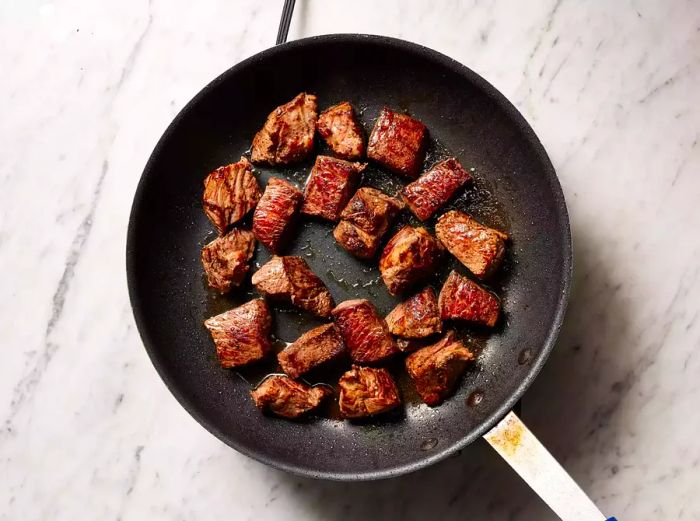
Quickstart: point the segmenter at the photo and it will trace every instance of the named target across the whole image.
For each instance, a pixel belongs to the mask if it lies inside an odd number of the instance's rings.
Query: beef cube
[[[332,296],[322,281],[312,271],[304,259],[294,256],[279,257],[275,256],[258,270],[252,277],[252,283],[261,294],[274,300],[286,302],[322,317],[328,317],[334,305]]]
[[[268,307],[262,299],[255,299],[238,307],[208,319],[204,323],[213,338],[221,365],[225,368],[237,367],[260,360],[270,351],[272,344],[270,333],[272,320]]]
[[[255,237],[251,231],[239,229],[233,229],[227,234],[217,238],[204,247],[201,254],[201,258],[208,280],[209,285],[223,293],[228,292],[232,287],[240,285],[249,270],[249,262],[254,253],[255,243]]]
[[[387,287],[390,294],[395,295],[402,293],[418,282],[434,273],[437,268],[442,252],[442,247],[436,239],[423,227],[416,228],[409,226],[405,226],[391,238],[382,252],[379,263],[379,269],[383,280]]]
[[[350,254],[361,259],[370,259],[374,257],[379,246],[380,240],[378,236],[367,233],[357,226],[348,221],[341,220],[333,231],[334,238]]]
[[[466,368],[467,363],[473,360],[474,356],[469,349],[464,346],[462,342],[456,339],[453,331],[449,331],[441,340],[434,344],[420,349],[407,357],[405,363],[407,370],[415,385],[417,392],[425,403],[431,406],[439,405],[454,389],[456,383]]]
[[[498,320],[500,312],[500,304],[497,297],[468,278],[460,275],[456,271],[452,271],[446,280],[440,292],[438,302],[442,319],[447,320],[451,319],[468,321],[483,324],[490,327],[494,326]]]
[[[423,338],[442,331],[442,325],[438,305],[437,297],[432,287],[427,287],[398,305],[387,315],[386,320],[391,334],[405,338]]]
[[[339,356],[345,348],[339,333],[334,324],[326,324],[315,328],[301,335],[298,339],[276,355],[284,372],[292,378],[296,378],[316,367]]]
[[[441,207],[450,200],[461,187],[472,179],[470,175],[454,157],[438,163],[415,181],[405,186],[401,192],[401,196],[411,210],[420,220],[425,221],[430,217]]]
[[[336,222],[341,212],[354,192],[360,180],[360,174],[367,164],[354,163],[326,156],[318,156],[308,178],[304,192],[304,201],[301,212],[306,215],[314,216]]]
[[[339,398],[339,406],[341,415],[345,418],[359,418],[377,415],[395,408],[401,404],[397,387],[390,373],[384,368],[361,367],[354,364],[350,371],[346,372],[339,380],[340,393]]]
[[[325,110],[319,117],[317,124],[317,128],[318,132],[326,142],[333,152],[337,156],[347,160],[356,160],[361,158],[365,152],[365,148],[362,129],[358,123],[352,107],[349,102],[343,102]]]
[[[357,190],[340,215],[341,220],[334,232],[334,236],[340,245],[350,253],[358,258],[369,259],[375,256],[382,237],[386,232],[396,216],[404,206],[398,199],[391,197],[376,189],[364,187]]]
[[[367,300],[357,299],[342,302],[332,312],[336,324],[353,360],[358,363],[371,363],[380,361],[394,354],[397,350],[392,337],[389,332],[386,322],[379,316],[373,304]]]
[[[301,161],[307,157],[312,150],[317,118],[317,99],[315,95],[300,92],[292,101],[278,107],[270,113],[263,127],[255,136],[253,140],[251,158],[254,163],[266,163],[272,165],[287,164]]]
[[[271,413],[289,419],[294,419],[306,414],[319,407],[323,400],[334,392],[329,387],[320,385],[312,386],[297,382],[286,376],[276,375],[264,379],[251,394],[256,406],[262,411]]]
[[[278,178],[270,178],[263,194],[253,214],[253,231],[260,242],[266,246],[272,253],[278,254],[283,246],[293,222],[292,221],[300,206],[303,198],[301,191],[289,182]]]
[[[478,222],[470,216],[460,211],[451,211],[446,213],[439,218],[435,228],[437,237],[446,248],[453,255],[476,276],[480,278],[486,278],[496,271],[502,260],[505,250],[505,244],[508,238],[507,234],[483,225]]]
[[[425,152],[427,129],[421,122],[407,115],[394,112],[385,107],[378,116],[369,139],[368,148],[368,157],[396,173],[412,179],[416,178],[421,168]]]
[[[245,157],[241,157],[239,162],[218,168],[207,176],[204,182],[203,205],[205,213],[218,230],[219,235],[223,235],[229,227],[239,221],[254,208],[260,198],[260,191],[257,181],[252,172],[252,165]]]

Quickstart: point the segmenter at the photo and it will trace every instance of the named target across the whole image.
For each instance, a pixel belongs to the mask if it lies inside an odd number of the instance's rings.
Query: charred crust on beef
[[[240,285],[249,270],[249,262],[254,253],[255,243],[255,236],[250,230],[234,229],[227,234],[215,239],[203,247],[201,254],[201,259],[206,273],[209,286],[223,293],[227,292],[233,287]]]

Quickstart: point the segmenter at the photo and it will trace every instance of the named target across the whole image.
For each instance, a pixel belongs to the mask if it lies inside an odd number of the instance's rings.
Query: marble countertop
[[[0,519],[288,519],[511,519],[516,521],[554,519],[553,514],[482,441],[430,469],[383,482],[344,484],[303,479],[270,469],[226,447],[191,419],[162,384],[142,347],[129,306],[124,269],[125,234],[132,196],[147,157],[170,120],[201,87],[231,65],[273,44],[282,2],[125,0],[108,2],[31,0],[1,3],[0,94],[0,284],[2,356],[0,367]],[[360,32],[390,35],[424,44],[455,58],[484,76],[513,101],[536,130],[558,171],[569,206],[575,246],[575,283],[564,330],[547,366],[523,400],[523,418],[605,512],[626,519],[700,519],[700,443],[700,318],[700,176],[700,10],[691,2],[518,2],[328,1],[298,0],[289,39],[332,32]]]

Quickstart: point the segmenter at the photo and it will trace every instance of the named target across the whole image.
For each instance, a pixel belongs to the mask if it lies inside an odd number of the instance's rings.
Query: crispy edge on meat
[[[253,231],[259,241],[263,244],[274,254],[279,253],[286,240],[295,215],[298,211],[303,199],[302,193],[297,187],[285,180],[273,177],[269,179],[267,186],[253,214]]]
[[[500,302],[496,296],[473,281],[459,274],[453,270],[447,278],[440,292],[438,300],[442,320],[463,320],[483,324],[492,328],[497,322],[500,314]]]
[[[380,361],[396,353],[397,349],[386,323],[379,315],[375,307],[370,301],[363,299],[355,299],[342,302],[331,311],[333,318],[353,361],[360,363],[372,363]]]
[[[322,317],[328,317],[335,304],[331,294],[323,282],[311,269],[303,258],[295,256],[275,256],[252,275],[252,282],[258,292],[275,300],[282,300]]]
[[[508,235],[499,231],[483,225],[467,214],[459,211],[454,210],[441,215],[435,226],[436,235],[445,248],[476,276],[480,278],[487,278],[497,270],[504,256]]]
[[[420,220],[425,221],[430,217],[441,207],[449,201],[460,188],[472,179],[468,171],[464,169],[456,158],[450,158],[436,164],[415,181],[405,186],[401,192],[401,196],[411,210]]]
[[[355,365],[339,379],[339,407],[341,415],[345,418],[359,418],[381,414],[399,406],[401,402],[396,384],[388,371],[383,368],[362,367]]]
[[[245,157],[241,157],[239,162],[220,167],[209,174],[204,181],[203,204],[204,212],[217,229],[220,235],[224,234],[229,227],[239,221],[254,208],[261,196],[260,189],[252,170],[252,165]]]
[[[296,378],[320,365],[332,360],[341,354],[345,348],[341,337],[334,324],[326,324],[314,328],[300,336],[297,340],[278,353],[277,357],[283,371],[292,378]]]
[[[307,157],[312,150],[317,118],[317,99],[315,95],[302,92],[289,102],[278,107],[270,113],[263,127],[254,137],[252,147],[251,160],[255,163],[266,163],[271,165],[286,164],[300,161]]]
[[[356,160],[364,157],[365,149],[363,132],[357,120],[353,109],[350,103],[345,101],[331,107],[322,112],[317,121],[317,128],[318,132],[332,150],[335,155],[347,160]]]
[[[272,320],[268,306],[262,299],[255,299],[235,308],[208,319],[204,323],[213,338],[221,365],[225,368],[236,367],[261,360],[272,348],[272,341],[270,336]]]
[[[394,172],[412,179],[417,177],[423,161],[427,139],[427,130],[424,124],[410,116],[392,111],[385,107],[380,113],[375,123],[368,142],[367,156]]]
[[[304,200],[301,210],[302,214],[318,217],[335,222],[339,219],[340,213],[348,202],[360,181],[360,174],[367,167],[366,163],[351,162],[327,156],[319,155],[316,159],[308,178],[304,191]]]
[[[250,393],[256,406],[263,412],[269,412],[278,416],[290,419],[294,419],[306,414],[319,407],[324,399],[334,392],[326,386],[310,386],[303,383],[297,382],[286,376],[274,375],[265,379]]]
[[[415,228],[407,225],[397,232],[386,245],[380,257],[379,268],[382,278],[390,294],[395,295],[402,293],[434,272],[441,257],[443,249],[439,242],[423,227]]]
[[[404,208],[404,204],[399,200],[373,188],[363,187],[358,189],[345,207],[340,215],[341,220],[334,230],[333,234],[337,242],[349,253],[359,258],[370,259],[374,257],[382,238],[399,212]]]
[[[442,322],[440,316],[437,297],[432,287],[427,287],[400,303],[389,313],[385,319],[391,333],[404,338],[424,338],[442,331]]]
[[[203,247],[201,254],[201,260],[205,270],[209,286],[223,293],[230,291],[232,287],[239,286],[250,269],[249,262],[254,253],[255,245],[255,236],[251,231],[233,228],[228,234],[217,238]]]
[[[456,339],[453,331],[449,331],[437,343],[420,349],[408,356],[405,362],[406,368],[415,385],[417,392],[425,403],[431,406],[439,405],[448,396],[453,392],[456,384],[466,368],[468,362],[474,360],[474,355],[460,340]]]

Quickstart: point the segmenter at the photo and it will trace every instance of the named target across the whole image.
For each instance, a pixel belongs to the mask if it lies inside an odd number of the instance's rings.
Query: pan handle
[[[276,42],[276,45],[278,45],[286,42],[294,8],[295,6],[295,0],[285,0],[280,21]]]
[[[514,412],[510,412],[492,429],[483,437],[546,503],[563,521],[614,521],[616,518],[606,518],[586,494],[525,425]]]

